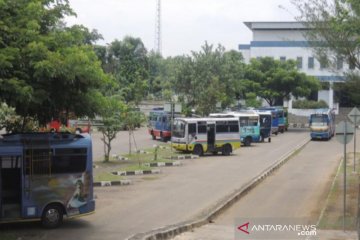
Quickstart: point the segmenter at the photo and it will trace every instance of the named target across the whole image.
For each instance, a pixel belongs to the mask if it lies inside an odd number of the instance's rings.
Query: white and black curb
[[[149,163],[145,163],[142,165],[149,167],[164,167],[177,166],[181,166],[182,164],[181,162],[177,161],[173,162],[161,162]]]
[[[180,155],[178,156],[171,156],[171,158],[169,159],[176,160],[191,159],[197,159],[200,157],[196,155],[189,155],[183,156],[185,155]]]
[[[95,187],[102,187],[113,186],[117,186],[130,185],[131,184],[131,180],[120,180],[118,181],[106,181],[94,182],[93,185]]]
[[[151,154],[151,152],[149,152],[142,150],[137,150],[136,153],[141,154]]]
[[[129,159],[130,158],[123,157],[117,154],[112,154],[112,158],[120,161],[128,161]]]
[[[213,219],[231,206],[241,198],[273,172],[279,168],[291,158],[296,152],[304,147],[311,139],[308,139],[299,144],[293,149],[284,155],[277,161],[269,167],[252,179],[242,187],[230,195],[224,198],[224,200],[220,202],[206,213],[204,215],[194,219],[184,222],[149,231],[150,232],[136,234],[126,239],[127,240],[160,240],[169,239],[174,237],[184,232],[191,231],[192,229],[200,227],[213,221]]]
[[[160,174],[161,172],[161,170],[159,169],[154,169],[150,170],[143,170],[127,171],[122,171],[112,172],[112,174],[122,176],[130,176],[139,175],[156,174]]]

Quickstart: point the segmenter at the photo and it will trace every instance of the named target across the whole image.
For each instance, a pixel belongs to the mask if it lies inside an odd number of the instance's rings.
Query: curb
[[[129,176],[138,175],[155,174],[159,174],[161,173],[160,169],[153,169],[151,170],[144,170],[128,171],[122,171],[112,172],[112,174],[122,176]]]
[[[179,156],[171,156],[170,159],[175,160],[191,159],[197,159],[200,157],[196,155],[189,155],[185,156],[181,155]]]
[[[201,217],[184,222],[174,225],[167,226],[157,229],[152,230],[145,233],[140,233],[133,235],[125,240],[138,240],[142,239],[147,240],[162,240],[172,238],[182,233],[202,226],[211,222],[214,218],[233,205],[237,201],[248,193],[252,189],[259,184],[264,180],[273,172],[278,169],[292,157],[296,152],[304,147],[311,140],[306,138],[306,140],[297,145],[294,149],[285,154],[277,161],[258,175],[251,180],[242,187],[230,195],[225,197],[224,200],[219,203],[213,208],[208,211],[208,213]]]
[[[117,181],[106,181],[94,182],[93,185],[95,187],[100,187],[117,186],[129,185],[131,184],[131,180],[121,180]]]
[[[149,163],[145,163],[142,165],[149,167],[164,167],[177,166],[181,166],[182,164],[181,162],[177,161],[173,162],[163,162]]]

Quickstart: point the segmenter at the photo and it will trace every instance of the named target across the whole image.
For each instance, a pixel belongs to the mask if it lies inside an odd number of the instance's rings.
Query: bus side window
[[[191,123],[189,124],[188,125],[188,131],[189,135],[194,136],[196,135],[196,123]]]
[[[198,125],[198,133],[206,133],[207,132],[206,125]]]

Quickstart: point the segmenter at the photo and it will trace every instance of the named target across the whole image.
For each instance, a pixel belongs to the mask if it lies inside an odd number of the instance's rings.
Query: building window
[[[281,62],[285,62],[286,61],[286,57],[285,56],[281,56],[280,59]]]
[[[326,57],[323,57],[323,58],[319,60],[320,64],[320,69],[324,69],[328,68],[329,64],[328,59],[327,61]]]
[[[308,69],[314,69],[314,57],[308,57]]]
[[[343,58],[339,57],[338,57],[336,61],[337,70],[343,69]]]
[[[297,57],[297,67],[298,69],[302,69],[303,65],[303,61],[302,57]]]
[[[355,69],[355,65],[354,61],[350,59],[349,64],[349,68],[350,70],[354,70]]]

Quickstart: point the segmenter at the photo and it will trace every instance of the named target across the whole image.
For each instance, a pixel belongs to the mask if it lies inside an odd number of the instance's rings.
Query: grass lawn
[[[342,162],[337,174],[334,184],[329,194],[327,204],[324,213],[319,222],[319,228],[322,229],[343,230],[343,205],[344,183],[343,179],[344,177],[343,173],[344,171],[343,162]],[[356,226],[358,206],[359,186],[360,160],[359,162],[360,153],[357,153],[357,160],[356,164],[357,172],[353,174],[353,153],[347,153],[347,165],[346,169],[347,173],[346,200],[346,207],[345,226],[346,230],[356,230]]]
[[[94,175],[94,182],[107,181],[116,181],[123,180],[124,178],[120,176],[115,175],[108,172],[100,172],[102,173],[98,173]]]

